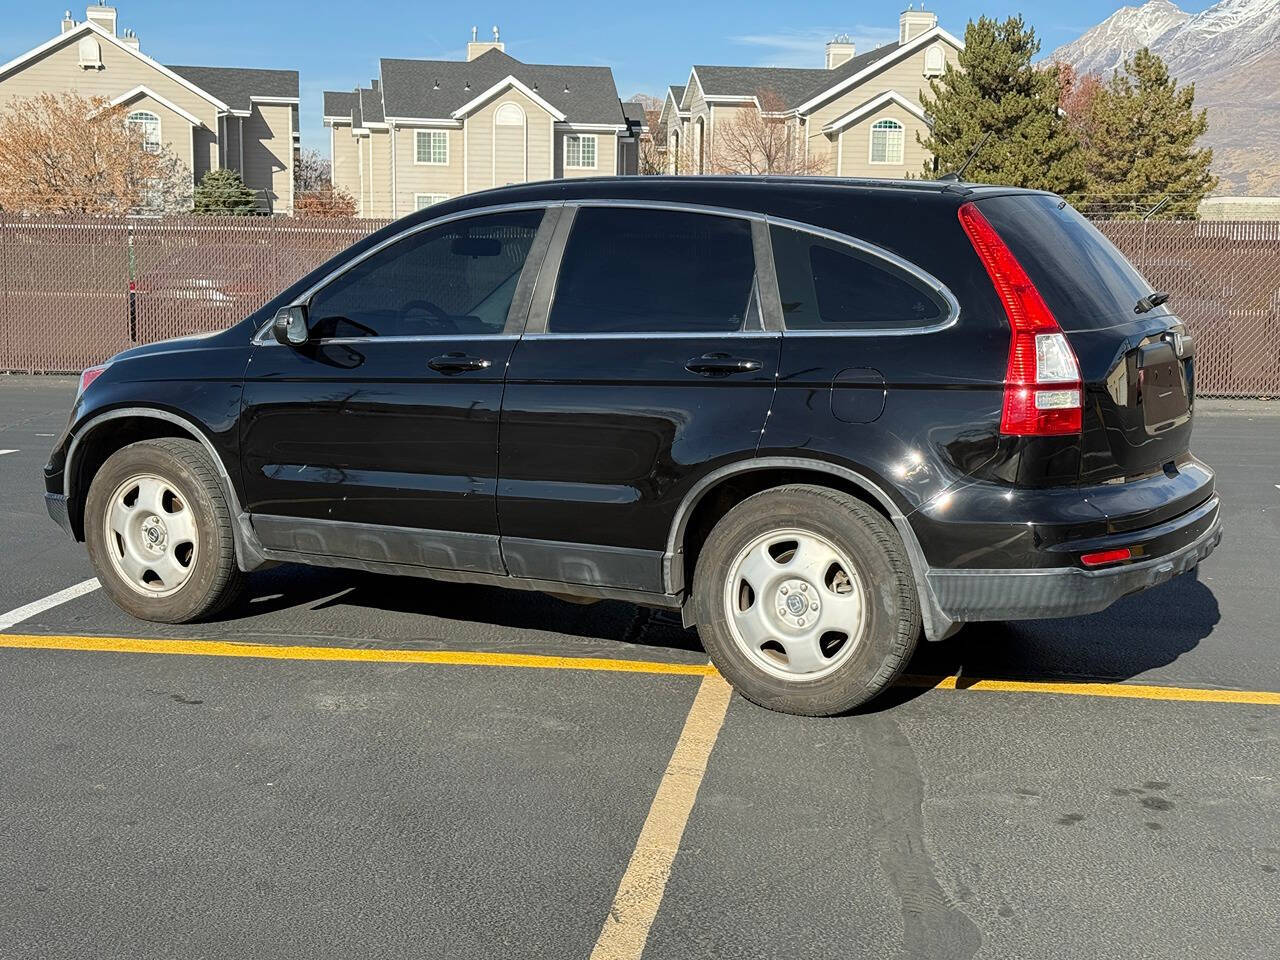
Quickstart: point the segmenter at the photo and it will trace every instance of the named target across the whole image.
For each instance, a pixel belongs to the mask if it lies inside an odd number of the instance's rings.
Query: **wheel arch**
[[[873,506],[892,522],[905,546],[916,584],[926,636],[930,639],[941,639],[949,634],[953,625],[941,612],[932,595],[927,580],[928,564],[918,539],[909,521],[898,505],[879,483],[853,467],[813,458],[775,456],[754,458],[723,465],[703,476],[684,497],[671,524],[664,556],[663,574],[665,591],[670,594],[684,593],[689,585],[687,574],[696,563],[697,536],[708,531],[699,531],[699,518],[722,516],[728,510],[705,512],[716,501],[718,492],[729,495],[728,509],[752,493],[786,483],[809,482],[844,490]],[[735,481],[750,480],[745,496],[734,490]],[[684,604],[687,625],[691,625],[692,605]]]
[[[192,439],[200,443],[213,464],[219,483],[231,509],[237,558],[241,569],[247,571],[263,563],[261,547],[241,507],[237,490],[220,454],[204,430],[191,419],[162,408],[132,406],[112,409],[90,416],[77,427],[68,446],[63,475],[63,485],[73,531],[78,540],[84,537],[84,509],[88,488],[93,476],[109,456],[129,444],[142,440],[169,437]]]

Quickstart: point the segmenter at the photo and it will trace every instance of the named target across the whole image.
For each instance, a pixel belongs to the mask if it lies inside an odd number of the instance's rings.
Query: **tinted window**
[[[584,207],[577,212],[557,283],[548,329],[558,333],[649,332],[728,332],[740,329],[754,303],[754,259],[750,224],[747,220],[662,210]]]
[[[915,277],[881,259],[843,243],[798,230],[774,226],[770,233],[786,327],[790,330],[854,329],[864,327],[913,327],[939,322],[948,315],[948,306],[940,296]]]
[[[978,207],[1022,265],[1062,327],[1067,330],[1106,327],[1133,320],[1135,303],[1153,290],[1126,259],[1089,221],[1060,199],[1051,196],[1011,195],[981,200]],[[1167,313],[1163,306],[1149,314],[1155,316]]]
[[[520,273],[543,214],[541,209],[462,219],[406,237],[364,260],[315,294],[308,310],[313,336],[322,338],[497,334],[503,330]]]

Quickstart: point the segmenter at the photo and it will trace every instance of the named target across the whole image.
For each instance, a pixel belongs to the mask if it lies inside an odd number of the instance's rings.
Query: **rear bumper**
[[[1190,512],[1155,528],[1108,538],[1113,546],[1133,546],[1147,558],[1098,571],[1074,567],[1054,567],[1020,570],[998,569],[929,569],[926,578],[937,608],[948,619],[956,623],[979,621],[1031,619],[1075,616],[1101,611],[1123,596],[1151,588],[1193,568],[1213,551],[1223,536],[1217,495]]]

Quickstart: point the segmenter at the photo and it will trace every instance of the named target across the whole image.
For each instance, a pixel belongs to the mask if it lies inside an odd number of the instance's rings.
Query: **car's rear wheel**
[[[717,669],[749,700],[778,711],[808,715],[829,715],[845,712],[873,698],[900,674],[915,647],[920,628],[919,604],[909,561],[892,523],[865,503],[843,492],[811,485],[790,485],[759,492],[731,509],[712,530],[699,556],[693,581],[700,635]]]
[[[128,445],[109,457],[93,478],[85,506],[85,536],[90,559],[105,590],[124,611],[142,619],[164,622],[189,622],[213,615],[235,598],[243,581],[235,560],[231,516],[213,466],[203,448],[194,440],[157,438]]]

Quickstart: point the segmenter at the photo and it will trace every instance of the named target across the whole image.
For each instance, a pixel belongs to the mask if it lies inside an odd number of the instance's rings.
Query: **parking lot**
[[[1200,570],[1085,619],[973,626],[918,653],[903,684],[857,715],[821,721],[772,714],[726,693],[692,633],[673,616],[612,602],[581,606],[533,593],[288,566],[253,573],[245,600],[215,622],[177,628],[131,620],[95,589],[83,546],[69,542],[44,512],[40,469],[72,402],[72,379],[0,378],[0,515],[5,525],[0,590],[0,957],[649,957],[1274,957],[1280,912],[1280,403],[1202,401],[1193,449],[1219,471],[1227,538]]]

